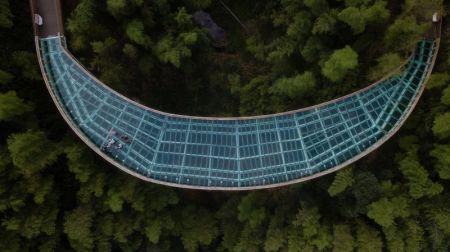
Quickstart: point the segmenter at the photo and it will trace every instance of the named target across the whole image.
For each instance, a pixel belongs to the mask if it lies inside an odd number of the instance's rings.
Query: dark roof
[[[209,14],[203,11],[198,11],[193,14],[193,20],[199,25],[207,29],[208,32],[210,36],[215,42],[222,43],[226,40],[226,34],[224,29],[219,26],[214,22]]]

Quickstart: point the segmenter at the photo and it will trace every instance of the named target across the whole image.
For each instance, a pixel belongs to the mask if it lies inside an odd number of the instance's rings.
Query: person
[[[123,135],[122,138],[122,140],[126,143],[130,143],[129,137],[127,135]]]
[[[115,136],[117,132],[112,128],[111,128],[108,135],[110,137]]]
[[[116,141],[112,138],[110,138],[107,145],[106,144],[106,148],[111,148],[115,142]]]

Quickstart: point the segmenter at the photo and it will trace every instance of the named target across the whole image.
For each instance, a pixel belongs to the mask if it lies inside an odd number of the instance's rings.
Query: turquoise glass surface
[[[420,41],[415,52],[400,74],[391,77],[365,90],[323,105],[277,115],[236,119],[201,118],[171,115],[143,107],[131,102],[100,83],[85,71],[80,64],[67,53],[63,36],[40,39],[41,54],[48,80],[58,101],[73,124],[100,150],[121,164],[124,168],[153,180],[195,187],[234,187],[241,188],[273,185],[303,178],[331,169],[357,156],[371,147],[403,121],[422,87],[432,59],[435,45],[433,41]]]

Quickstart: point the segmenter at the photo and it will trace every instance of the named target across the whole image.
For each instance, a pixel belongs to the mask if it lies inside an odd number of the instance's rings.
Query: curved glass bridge
[[[437,42],[430,40],[420,41],[413,55],[405,66],[402,73],[385,79],[357,92],[330,102],[299,110],[273,115],[239,118],[208,118],[173,115],[147,108],[117,93],[103,84],[84,69],[66,49],[64,37],[56,36],[37,39],[38,51],[47,84],[57,105],[67,122],[82,139],[100,155],[124,171],[147,181],[179,187],[213,190],[241,190],[274,187],[298,182],[330,173],[355,161],[373,150],[395,133],[414,107],[424,87],[424,83],[431,70]]]

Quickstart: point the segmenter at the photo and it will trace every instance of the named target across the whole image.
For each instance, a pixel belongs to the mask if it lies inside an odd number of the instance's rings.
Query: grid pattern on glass
[[[266,117],[221,120],[169,115],[135,105],[99,83],[87,73],[83,69],[65,50],[60,37],[40,39],[41,52],[45,70],[53,91],[68,117],[97,147],[128,169],[146,177],[160,181],[193,186],[212,187],[248,187],[281,183],[312,175],[339,165],[356,156],[373,145],[403,120],[422,85],[431,62],[435,43],[431,41],[420,41],[414,54],[400,75],[389,78],[366,90],[328,104],[322,105],[299,111]]]

